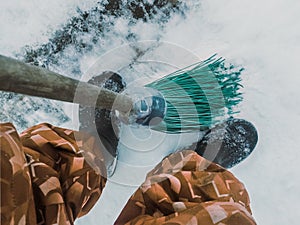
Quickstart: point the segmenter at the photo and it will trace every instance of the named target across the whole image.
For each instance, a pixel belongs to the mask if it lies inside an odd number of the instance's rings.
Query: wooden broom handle
[[[39,97],[75,103],[90,106],[96,106],[100,108],[105,108],[109,109],[113,108],[118,110],[123,113],[127,114],[131,109],[133,104],[131,99],[127,96],[113,92],[107,89],[98,87],[94,85],[67,77],[40,67],[29,65],[14,59],[0,55],[0,90],[4,91],[17,93]]]

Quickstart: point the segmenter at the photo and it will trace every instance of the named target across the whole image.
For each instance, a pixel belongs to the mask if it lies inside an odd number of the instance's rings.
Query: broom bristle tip
[[[185,68],[178,70],[155,81],[146,85],[159,91],[164,97],[167,103],[167,111],[164,120],[165,126],[159,125],[153,128],[154,129],[172,133],[180,133],[200,130],[209,127],[225,118],[237,113],[234,108],[243,100],[239,89],[243,87],[240,83],[241,79],[240,76],[243,68],[236,71],[231,71],[235,68],[233,65],[225,66],[225,59],[214,54],[206,60],[193,64]]]

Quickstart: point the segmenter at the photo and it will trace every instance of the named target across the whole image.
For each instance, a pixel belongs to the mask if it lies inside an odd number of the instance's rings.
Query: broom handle
[[[73,79],[48,70],[43,68],[26,64],[17,60],[0,55],[0,90],[4,91],[17,93],[39,97],[63,101],[84,105],[110,109],[114,106],[114,109],[126,114],[131,110],[133,104],[131,99],[127,96],[113,92],[104,88],[100,88],[91,84]]]

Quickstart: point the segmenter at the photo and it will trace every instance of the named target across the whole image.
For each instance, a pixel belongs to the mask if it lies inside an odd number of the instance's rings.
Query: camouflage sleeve
[[[114,225],[119,225],[123,224],[130,225],[135,225],[139,224],[148,225],[160,224],[167,225],[185,224],[202,225],[234,225],[238,224],[249,225],[256,225],[251,213],[248,194],[243,184],[228,171],[221,167],[204,159],[193,151],[182,151],[171,155],[167,157],[150,172],[149,172],[145,181],[129,200]]]
[[[19,136],[11,123],[0,124],[0,135],[1,167],[1,225],[12,224],[25,224],[32,225],[36,224],[36,217],[34,207],[34,201],[32,191],[30,174],[28,169],[27,164],[20,140]]]
[[[94,206],[101,194],[106,182],[106,172],[100,150],[91,136],[77,133],[71,130],[55,127],[48,124],[41,124],[30,128],[22,133],[19,137],[16,131],[10,123],[1,127],[1,154],[6,156],[1,158],[1,179],[1,189],[8,193],[4,195],[8,198],[1,199],[1,221],[2,223],[2,212],[5,217],[11,217],[4,220],[15,222],[4,224],[26,224],[16,222],[21,220],[19,217],[28,224],[73,224],[75,219],[85,214]],[[83,157],[83,151],[88,151],[91,159],[89,162],[96,164],[91,167]],[[32,199],[32,192],[34,196],[34,202],[29,206],[28,199]],[[14,179],[8,180],[11,175]],[[27,220],[32,220],[32,223],[28,223]],[[16,196],[23,199],[17,200]]]
[[[84,215],[92,208],[99,198],[106,183],[106,173],[101,150],[95,141],[94,137],[66,129],[55,127],[49,124],[40,124],[25,131],[20,135],[24,150],[27,155],[31,157],[30,169],[32,180],[34,193],[36,200],[37,217],[46,224],[73,224],[75,219]],[[92,167],[87,162],[83,156],[82,152],[88,152],[93,155],[93,160],[88,161],[96,164]]]

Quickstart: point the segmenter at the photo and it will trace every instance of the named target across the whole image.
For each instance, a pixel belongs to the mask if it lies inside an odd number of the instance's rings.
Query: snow
[[[76,10],[76,5],[84,10],[91,7],[94,1],[90,0],[84,1],[74,0],[70,1],[48,0],[43,1],[43,4],[36,0],[24,1],[13,0],[9,1],[0,1],[0,12],[1,28],[0,45],[1,53],[11,57],[22,47],[26,45],[34,45],[42,42],[46,42],[53,31],[60,28],[61,24],[65,22]]]
[[[174,44],[188,50],[203,59],[208,57],[216,52],[228,60],[246,68],[243,75],[244,95],[244,100],[240,108],[241,112],[238,116],[253,122],[259,131],[259,142],[253,154],[244,162],[232,169],[233,173],[244,182],[250,194],[254,216],[258,224],[270,224],[275,225],[284,224],[297,225],[300,218],[298,214],[300,198],[299,192],[300,186],[300,179],[298,173],[298,160],[300,156],[297,143],[300,132],[299,124],[300,120],[300,107],[298,103],[300,78],[299,79],[300,27],[299,18],[300,2],[289,0],[275,0],[249,1],[229,0],[225,1],[215,0],[202,0],[184,19],[178,14],[167,24],[165,32],[155,31],[160,28],[154,24],[139,23],[132,29],[140,36],[140,40],[156,39],[160,35],[161,40]],[[13,0],[0,2],[0,53],[11,56],[23,46],[47,41],[52,31],[59,28],[75,11],[76,6],[87,8],[92,5],[94,1],[64,1],[48,1],[42,5],[33,0],[23,3]],[[155,160],[150,162],[144,167],[131,163],[126,165],[126,161],[124,157],[124,162],[120,161],[116,174],[108,183],[101,198],[90,214],[78,220],[77,224],[112,224],[130,195],[142,181],[146,171],[153,167]],[[122,37],[109,36],[106,45],[107,50],[122,44]],[[87,58],[81,60],[83,72],[93,63],[98,56],[91,53]],[[126,21],[119,19],[115,28],[126,35]],[[174,144],[171,137],[167,137],[164,145]],[[131,173],[124,179],[124,168],[131,169]],[[77,125],[69,123],[71,129]]]

